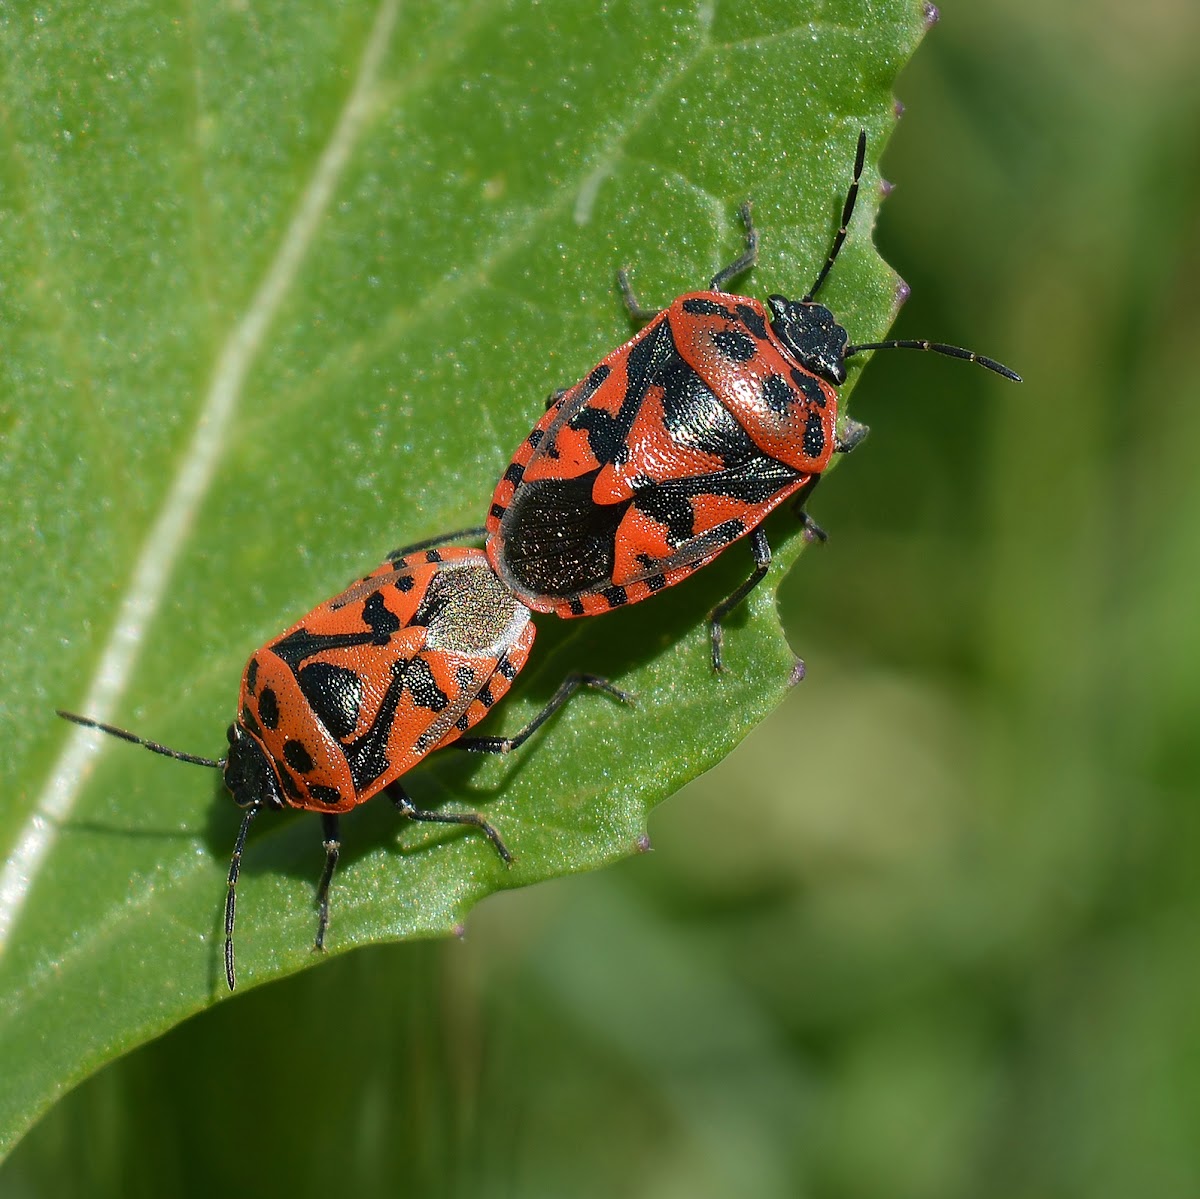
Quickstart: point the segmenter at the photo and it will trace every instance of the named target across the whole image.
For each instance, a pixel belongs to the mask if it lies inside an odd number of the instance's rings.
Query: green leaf
[[[647,301],[699,285],[738,251],[737,204],[751,196],[763,244],[760,266],[742,285],[754,294],[801,292],[827,253],[861,125],[869,132],[868,166],[849,241],[822,295],[859,341],[882,336],[895,307],[895,280],[869,241],[880,188],[875,164],[893,120],[891,82],[923,31],[924,7],[908,0],[686,6],[459,3],[407,7],[385,0],[376,7],[257,3],[251,6],[65,5],[4,15],[0,146],[0,431],[3,435],[2,601],[11,632],[0,706],[9,781],[4,800],[7,865],[0,900],[0,1147],[7,1148],[60,1093],[116,1056],[225,996],[221,962],[223,883],[239,816],[214,775],[74,730],[52,716],[56,705],[83,710],[196,754],[220,755],[243,662],[255,647],[399,544],[483,519],[494,481],[552,389],[571,383],[631,331],[612,283],[615,266],[629,263]],[[774,616],[774,589],[803,546],[793,520],[771,521],[776,567],[728,626],[726,675],[714,678],[708,664],[706,612],[749,573],[742,550],[650,603],[583,622],[543,620],[527,674],[486,728],[516,730],[572,669],[600,672],[638,695],[631,711],[596,693],[583,693],[509,761],[441,755],[406,780],[418,803],[487,811],[518,857],[508,870],[477,834],[400,824],[387,803],[370,804],[345,820],[328,950],[450,932],[485,894],[610,862],[643,846],[648,809],[726,754],[785,694],[794,662]],[[314,889],[323,859],[318,821],[300,814],[259,820],[248,845],[239,894],[239,979],[248,987],[313,964]]]

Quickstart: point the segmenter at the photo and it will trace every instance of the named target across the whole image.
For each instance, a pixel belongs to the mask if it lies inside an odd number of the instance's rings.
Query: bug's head
[[[223,770],[223,781],[238,806],[243,808],[265,806],[280,810],[285,806],[276,774],[266,754],[256,740],[240,725],[235,723],[230,725],[227,732],[229,747]]]
[[[771,295],[768,302],[775,319],[771,323],[771,329],[802,366],[835,386],[844,383],[846,376],[844,360],[848,337],[846,331],[837,321],[829,309],[810,300],[790,300],[780,295]]]

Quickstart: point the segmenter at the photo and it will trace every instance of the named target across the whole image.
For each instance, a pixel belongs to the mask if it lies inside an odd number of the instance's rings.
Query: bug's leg
[[[261,810],[261,805],[253,805],[246,808],[232,854],[228,875],[224,925],[225,929],[224,957],[227,982],[230,992],[236,990],[236,977],[234,957],[234,943],[233,939],[236,913],[236,887],[240,872],[241,859],[249,827],[253,820]]]
[[[624,303],[633,320],[643,324],[653,319],[662,310],[644,307],[630,283],[627,268],[622,267],[618,270],[616,279]]]
[[[822,476],[818,475],[813,475],[796,494],[791,504],[792,512],[800,522],[806,536],[810,541],[814,540],[824,543],[828,540],[828,535],[825,531],[809,514],[805,509],[806,505]]]
[[[584,686],[603,691],[626,703],[634,703],[632,694],[620,689],[604,678],[586,673],[573,673],[568,675],[542,710],[522,729],[511,737],[479,737],[461,738],[452,744],[458,748],[477,753],[506,754],[523,744],[544,722],[558,710],[575,691]]]
[[[765,534],[761,528],[755,528],[751,535],[750,543],[755,563],[755,569],[748,579],[728,597],[714,608],[710,614],[713,670],[719,672],[723,670],[722,654],[723,636],[722,622],[732,609],[742,602],[767,574],[771,561],[771,550]]]
[[[487,836],[502,859],[507,864],[512,864],[513,857],[496,828],[479,813],[452,813],[436,812],[417,808],[399,783],[393,783],[389,789],[393,804],[402,815],[409,819],[424,822],[467,825],[476,828]]]
[[[398,548],[387,555],[387,560],[394,562],[400,560],[409,554],[447,544],[453,541],[478,539],[486,536],[486,528],[482,526],[474,526],[430,538]]]
[[[325,935],[329,924],[329,891],[333,875],[339,859],[340,852],[339,817],[333,813],[322,813],[323,845],[326,855],[326,860],[317,891],[317,903],[319,911],[318,927],[314,945],[314,951],[323,951]]]
[[[739,216],[745,228],[745,249],[739,257],[716,273],[710,283],[710,291],[723,292],[726,284],[743,274],[757,263],[758,243],[757,232],[753,223],[750,204],[748,200],[739,207]]]
[[[802,508],[796,508],[796,515],[802,526],[804,534],[809,541],[817,541],[824,545],[828,540],[830,535]]]

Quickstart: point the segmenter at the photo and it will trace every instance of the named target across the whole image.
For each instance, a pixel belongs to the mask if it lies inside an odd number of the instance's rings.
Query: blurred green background
[[[783,590],[784,617],[809,678],[731,758],[662,807],[651,825],[657,852],[600,874],[491,898],[472,918],[467,941],[371,948],[218,1007],[90,1079],[29,1134],[0,1175],[5,1195],[281,1193],[712,1196],[1188,1196],[1200,1194],[1200,740],[1194,727],[1200,699],[1200,355],[1200,10],[1192,0],[976,1],[950,5],[898,86],[907,111],[882,163],[897,189],[884,208],[876,240],[914,290],[893,334],[936,337],[1000,357],[1026,376],[1020,389],[958,364],[898,353],[876,358],[854,394],[853,413],[873,435],[818,492],[811,508],[832,539],[803,560]]]

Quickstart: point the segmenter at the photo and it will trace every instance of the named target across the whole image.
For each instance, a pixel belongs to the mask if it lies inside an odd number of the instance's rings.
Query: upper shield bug
[[[581,673],[569,676],[537,717],[513,737],[463,737],[505,693],[528,657],[535,633],[529,611],[496,577],[481,549],[432,547],[437,540],[406,548],[251,655],[243,673],[237,717],[227,730],[228,749],[224,758],[212,759],[177,751],[117,727],[64,711],[57,714],[176,759],[221,770],[226,788],[244,812],[228,871],[225,913],[225,967],[229,990],[236,988],[233,938],[240,863],[249,827],[261,810],[293,807],[321,813],[326,860],[317,891],[319,914],[315,946],[323,949],[329,917],[329,889],[340,852],[339,816],[387,787],[398,812],[412,820],[469,825],[485,834],[506,864],[513,858],[498,831],[480,813],[433,812],[416,807],[398,779],[432,750],[452,744],[474,752],[506,753],[520,744],[582,684],[602,689],[625,701],[630,697],[602,679]]]
[[[662,311],[643,308],[622,270],[617,278],[630,315],[645,326],[573,387],[552,396],[544,416],[518,449],[495,490],[487,522],[487,555],[500,578],[527,607],[568,617],[599,613],[640,600],[681,580],[749,532],[754,573],[710,613],[713,667],[721,669],[722,620],[766,575],[772,554],[760,522],[783,501],[798,496],[797,511],[814,537],[825,535],[799,508],[835,453],[846,453],[865,436],[867,428],[844,419],[839,432],[837,387],[846,379],[846,359],[863,351],[900,348],[925,350],[971,361],[1017,382],[1009,367],[967,350],[935,342],[903,340],[853,344],[830,310],[814,300],[845,242],[864,164],[867,135],[860,131],[852,179],[832,247],[812,286],[799,301],[772,294],[766,307],[754,299],[729,293],[725,287],[757,262],[757,236],[747,203],[739,211],[746,230],[744,253],[712,277],[708,290],[683,294]]]

